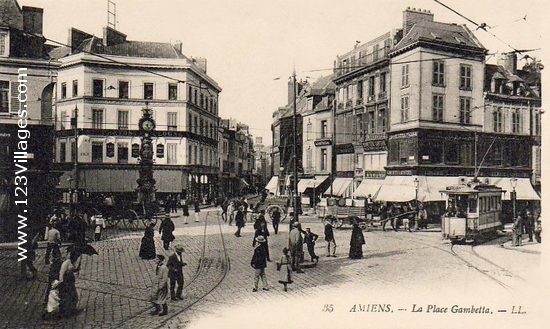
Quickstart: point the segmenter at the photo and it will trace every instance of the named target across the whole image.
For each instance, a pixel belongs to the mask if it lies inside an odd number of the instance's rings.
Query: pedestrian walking
[[[59,291],[58,287],[60,283],[58,280],[54,280],[48,290],[46,297],[47,301],[46,303],[46,307],[41,317],[45,319],[54,318],[59,315],[59,310],[60,302]]]
[[[280,259],[277,263],[277,269],[280,273],[278,282],[283,284],[283,291],[287,291],[287,285],[293,283],[292,278],[292,272],[291,261],[288,248],[284,247],[282,251],[283,254]]]
[[[50,264],[50,256],[53,252],[53,257],[55,258],[57,256],[61,257],[60,247],[61,243],[61,236],[59,231],[56,226],[58,225],[54,225],[49,228],[47,236],[47,245],[45,259],[45,265]]]
[[[155,309],[151,313],[151,315],[157,315],[161,316],[166,315],[168,310],[167,306],[168,294],[168,268],[165,262],[164,263],[165,257],[160,254],[156,256],[158,260],[156,268],[156,278],[153,284],[152,292],[151,301]],[[162,306],[162,312],[160,311]]]
[[[298,273],[304,273],[300,267],[300,259],[302,258],[303,248],[303,239],[301,230],[301,226],[299,222],[294,222],[293,227],[289,235],[289,245],[291,261],[292,270]]]
[[[315,243],[318,238],[318,235],[312,232],[310,228],[306,228],[306,230],[304,236],[304,243],[306,244],[308,252],[311,258],[311,262],[318,262],[319,258],[320,257],[315,254]]]
[[[243,226],[245,225],[248,220],[248,215],[249,205],[248,201],[244,196],[242,199],[243,212],[244,216],[244,222],[245,224]]]
[[[227,196],[221,204],[222,214],[221,212],[222,221],[223,219],[225,223],[226,222],[228,221],[228,215],[229,201]]]
[[[403,227],[405,231],[412,232],[410,228],[410,216],[413,215],[414,217],[414,213],[411,207],[407,205],[404,205],[403,211],[407,214],[405,214],[402,221],[403,223]]]
[[[171,202],[171,212],[173,213],[177,213],[178,203],[178,196],[174,195],[172,195]]]
[[[154,229],[155,223],[150,223],[145,229],[141,242],[139,254],[140,258],[145,259],[156,259],[156,250],[154,240]]]
[[[81,254],[75,251],[71,251],[68,259],[63,262],[59,274],[59,313],[62,317],[74,315],[78,311],[77,307],[78,301],[78,294],[76,286],[76,278],[75,273],[80,270],[80,264]]]
[[[263,245],[266,250],[267,261],[271,262],[269,251],[268,238],[270,234],[267,227],[267,224],[264,217],[260,214],[256,220],[255,225],[254,223],[255,233],[252,245],[254,248],[257,243],[256,238],[259,236],[263,236],[265,239],[265,243],[264,241]],[[262,210],[262,212],[266,212],[264,211]]]
[[[524,214],[523,212],[522,216],[524,219],[524,226],[525,232],[528,236],[528,242],[533,242],[533,236],[535,225],[535,220],[533,215],[530,209],[525,209]]]
[[[189,212],[189,206],[187,200],[183,199],[181,205],[182,208],[183,224],[188,224],[188,220],[190,215]]]
[[[174,248],[174,254],[170,255],[167,262],[167,266],[169,270],[168,275],[170,282],[170,290],[171,300],[184,300],[182,295],[184,282],[183,267],[187,265],[183,260],[182,255],[184,249],[182,245],[176,245]],[[175,289],[177,284],[177,290]]]
[[[241,237],[241,230],[244,226],[244,212],[243,214],[244,207],[240,206],[237,211],[235,215],[235,223],[237,227],[237,231],[235,232],[235,236],[237,237]]]
[[[427,211],[424,206],[423,203],[419,203],[418,208],[417,220],[417,224],[415,224],[415,229],[427,229],[428,227],[428,216]]]
[[[275,207],[272,213],[271,214],[272,224],[274,229],[274,233],[277,234],[278,234],[278,230],[281,217],[281,214],[278,207]]]
[[[24,280],[34,280],[37,275],[37,270],[33,264],[35,260],[36,256],[36,251],[38,248],[38,241],[39,233],[36,233],[32,240],[29,243],[26,254],[26,258],[22,260],[20,265],[21,273],[21,278]],[[27,268],[31,273],[31,277],[27,277]]]
[[[357,223],[354,223],[350,240],[350,245],[349,258],[352,259],[359,259],[363,258],[362,246],[365,244],[365,239],[362,230]]]
[[[512,242],[514,246],[522,246],[522,228],[523,222],[522,217],[518,215],[514,222],[512,230]]]
[[[163,242],[163,246],[165,250],[169,250],[170,244],[175,238],[173,234],[173,232],[175,228],[174,224],[170,217],[170,213],[166,213],[165,218],[162,222],[159,228],[159,234],[161,234],[161,239]]]
[[[97,241],[101,240],[102,231],[106,226],[105,221],[102,215],[100,214],[92,216],[92,223],[94,227],[94,240]]]
[[[266,249],[263,245],[266,241],[263,236],[259,236],[255,238],[258,243],[254,248],[254,252],[251,261],[251,267],[255,269],[254,282],[254,287],[252,291],[255,292],[258,290],[258,283],[261,278],[263,285],[263,290],[269,290],[265,273],[265,269],[267,265],[267,258]]]
[[[534,230],[534,232],[535,238],[538,243],[541,243],[541,233],[542,231],[541,220],[537,220],[536,222],[537,222],[536,226]]]
[[[54,282],[57,282],[57,286],[59,283],[59,276],[61,268],[63,262],[61,258],[61,254],[53,253],[52,256],[52,261],[49,266],[48,277],[48,284],[46,289],[44,305],[44,311],[42,315],[43,318],[54,315],[58,315],[58,312],[50,314],[48,311],[48,305],[50,293]],[[57,291],[57,311],[59,307],[59,291]]]
[[[196,199],[194,205],[195,222],[199,222],[200,214],[200,203],[198,199]]]
[[[324,234],[324,238],[327,243],[327,257],[336,257],[335,253],[336,247],[336,246],[333,229],[333,221],[331,220],[326,220],[325,223]]]
[[[235,213],[235,205],[234,201],[230,201],[228,207],[227,211],[228,221],[228,225],[231,226],[234,219]]]

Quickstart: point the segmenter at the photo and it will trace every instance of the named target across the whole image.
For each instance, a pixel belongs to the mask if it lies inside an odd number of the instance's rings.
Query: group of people
[[[187,265],[183,260],[182,254],[185,250],[181,244],[174,245],[172,250],[170,244],[176,239],[173,233],[175,226],[169,214],[166,214],[164,219],[159,227],[159,233],[163,242],[163,249],[166,251],[174,250],[167,259],[163,254],[157,254],[154,240],[155,224],[151,223],[146,228],[142,238],[139,252],[139,256],[144,260],[157,259],[155,274],[156,273],[155,281],[152,288],[151,302],[155,308],[150,314],[162,316],[167,314],[168,309],[167,302],[169,297],[172,301],[183,300],[183,286],[184,282],[183,267]]]
[[[535,215],[533,213],[530,208],[526,208],[518,214],[515,219],[512,229],[512,246],[523,246],[523,235],[524,233],[528,235],[528,242],[533,242],[533,236],[537,242],[541,244],[541,239],[542,227],[540,219],[535,219]]]
[[[390,203],[380,208],[380,214],[383,232],[384,230],[385,232],[387,223],[391,225],[392,230],[398,232],[402,225],[405,231],[412,232],[412,229],[428,229],[428,214],[422,202],[415,206],[412,202],[402,204],[396,203]]]

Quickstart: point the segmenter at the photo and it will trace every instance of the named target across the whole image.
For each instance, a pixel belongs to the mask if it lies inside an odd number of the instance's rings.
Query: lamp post
[[[417,211],[417,215],[418,215],[418,194],[419,182],[418,177],[415,177],[414,182],[413,180],[415,191],[415,207]],[[417,230],[418,230],[418,217],[419,216],[415,216],[415,220],[414,229]]]
[[[317,182],[315,176],[312,181],[313,185],[313,199],[312,206],[313,204],[313,209],[315,212],[316,200],[316,190]]]
[[[513,189],[510,195],[510,196],[512,203],[512,211],[513,219],[515,222],[516,216],[516,189],[515,191],[517,184],[517,178],[511,178],[510,181],[512,188]]]
[[[74,148],[74,175],[73,179],[75,183],[75,187],[74,190],[77,196],[73,198],[73,194],[72,189],[70,195],[70,212],[71,216],[75,215],[77,211],[77,206],[78,194],[79,184],[78,161],[78,132],[77,128],[78,110],[77,106],[75,106],[74,113],[74,118],[71,119],[71,124],[74,130],[74,143],[75,141]]]

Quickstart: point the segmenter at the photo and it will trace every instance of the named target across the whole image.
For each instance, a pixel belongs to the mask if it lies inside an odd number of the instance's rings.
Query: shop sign
[[[389,136],[389,140],[406,139],[419,136],[417,131],[413,131],[413,132],[400,133],[392,135]]]
[[[320,140],[314,141],[314,145],[317,146],[330,146],[332,144],[331,140],[327,140],[329,139],[325,140]]]
[[[115,147],[114,143],[110,142],[108,143],[106,143],[106,156],[109,158],[113,158],[114,156],[114,151]]]
[[[349,143],[345,144],[343,144],[335,145],[335,153],[338,154],[353,154],[354,152],[354,148],[353,144]]]
[[[371,141],[367,141],[363,142],[363,147],[364,151],[385,151],[387,150],[387,146],[385,140],[369,140]]]
[[[157,158],[163,158],[164,156],[164,145],[162,144],[158,144],[157,146],[156,155],[157,153]]]
[[[133,142],[131,150],[132,158],[138,158],[139,156],[140,147],[139,144]]]

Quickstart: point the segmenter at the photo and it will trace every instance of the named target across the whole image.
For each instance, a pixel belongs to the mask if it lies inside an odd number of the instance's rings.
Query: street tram
[[[474,181],[464,184],[449,186],[440,192],[447,195],[446,211],[442,217],[442,233],[444,238],[450,239],[452,243],[460,242],[475,243],[485,237],[496,235],[498,231],[503,229],[503,223],[501,219],[502,203],[502,195],[505,191],[501,188],[496,186]]]

